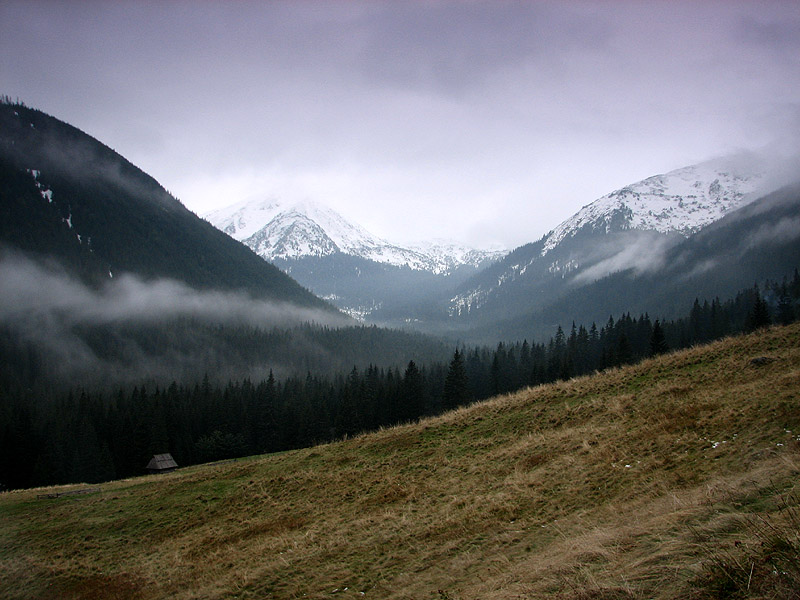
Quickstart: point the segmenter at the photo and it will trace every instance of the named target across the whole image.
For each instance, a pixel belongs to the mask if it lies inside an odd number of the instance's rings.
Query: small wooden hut
[[[169,452],[164,454],[158,454],[153,456],[146,468],[151,473],[163,473],[175,470],[178,466]]]

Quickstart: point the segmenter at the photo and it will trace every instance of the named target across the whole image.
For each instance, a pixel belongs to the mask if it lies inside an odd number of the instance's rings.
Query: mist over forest
[[[691,237],[629,227],[630,208],[617,208],[571,233],[549,254],[542,251],[545,239],[521,247],[485,269],[440,280],[432,273],[412,274],[410,267],[385,269],[366,260],[336,256],[323,263],[303,261],[309,278],[326,264],[328,283],[362,300],[398,328],[361,324],[316,296],[278,268],[189,211],[153,179],[97,140],[42,112],[7,102],[0,104],[0,192],[4,217],[0,222],[0,422],[0,448],[9,459],[0,469],[0,484],[9,487],[105,479],[142,473],[149,455],[170,451],[183,465],[311,445],[433,415],[502,393],[616,367],[677,348],[797,318],[800,293],[796,262],[798,188],[790,186],[729,214]],[[447,310],[463,291],[463,313]],[[372,293],[378,289],[389,296],[382,302]]]
[[[35,354],[37,365],[27,384],[43,383],[108,389],[111,385],[195,380],[207,374],[216,382],[234,378],[265,379],[271,371],[278,376],[311,371],[331,374],[358,365],[403,363],[413,351],[423,358],[442,358],[444,345],[415,334],[384,332],[375,327],[362,327],[341,313],[296,306],[286,302],[257,299],[245,292],[197,290],[175,280],[159,279],[148,281],[131,274],[121,274],[94,288],[70,275],[55,260],[44,263],[7,249],[0,257],[0,327],[6,346],[6,365],[17,363],[9,346]],[[350,341],[386,338],[385,351],[375,350],[378,340],[364,345]]]

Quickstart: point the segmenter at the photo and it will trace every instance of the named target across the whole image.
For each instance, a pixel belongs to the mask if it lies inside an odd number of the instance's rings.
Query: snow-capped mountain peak
[[[267,198],[261,200],[245,201],[209,213],[204,217],[215,226],[236,239],[245,243],[268,260],[276,258],[298,258],[302,256],[324,256],[336,252],[355,253],[386,245],[384,241],[376,238],[362,228],[349,222],[332,209],[310,200],[288,203],[276,198]]]
[[[255,233],[276,216],[284,207],[283,203],[279,200],[274,198],[267,198],[259,200],[240,202],[224,208],[212,211],[204,215],[203,218],[238,241],[243,241]]]
[[[541,252],[542,256],[553,250],[560,242],[588,226],[594,229],[604,228],[608,231],[614,228],[648,230],[664,233],[678,233],[687,237],[720,218],[726,213],[741,207],[765,191],[768,179],[765,170],[755,161],[747,161],[738,156],[709,161],[651,177],[624,187],[596,200],[562,223],[548,234]]]
[[[678,169],[633,183],[599,198],[553,229],[538,242],[518,248],[497,264],[472,278],[450,300],[450,315],[466,315],[492,305],[499,311],[506,305],[496,299],[524,289],[524,296],[534,304],[555,301],[567,288],[598,280],[611,273],[629,270],[638,274],[663,268],[666,252],[675,245],[725,216],[781,186],[781,173],[789,166],[751,154],[740,154]]]
[[[441,240],[412,247],[403,247],[374,236],[362,227],[350,222],[334,210],[317,202],[306,200],[294,203],[287,203],[274,197],[261,200],[240,203],[205,214],[205,218],[216,227],[249,246],[266,260],[285,259],[296,259],[308,256],[323,257],[339,252],[390,265],[445,274],[462,265],[479,266],[502,255],[503,251],[499,249],[484,251]]]

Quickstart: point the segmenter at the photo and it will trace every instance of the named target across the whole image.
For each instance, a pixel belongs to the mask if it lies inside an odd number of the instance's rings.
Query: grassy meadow
[[[528,389],[416,423],[313,448],[182,469],[173,473],[105,483],[96,492],[43,499],[37,495],[90,487],[74,486],[0,493],[0,597],[13,598],[251,598],[502,599],[521,598],[608,599],[800,598],[800,324],[727,340],[571,381]]]

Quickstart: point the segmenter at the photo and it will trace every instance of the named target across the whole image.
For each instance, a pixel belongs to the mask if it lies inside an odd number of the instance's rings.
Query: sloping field
[[[621,369],[501,397],[430,420],[316,448],[104,484],[97,492],[38,499],[36,495],[83,487],[12,492],[0,495],[0,596],[7,598],[274,598],[480,599],[537,598],[797,598],[800,587],[800,477],[800,324],[689,350]]]

